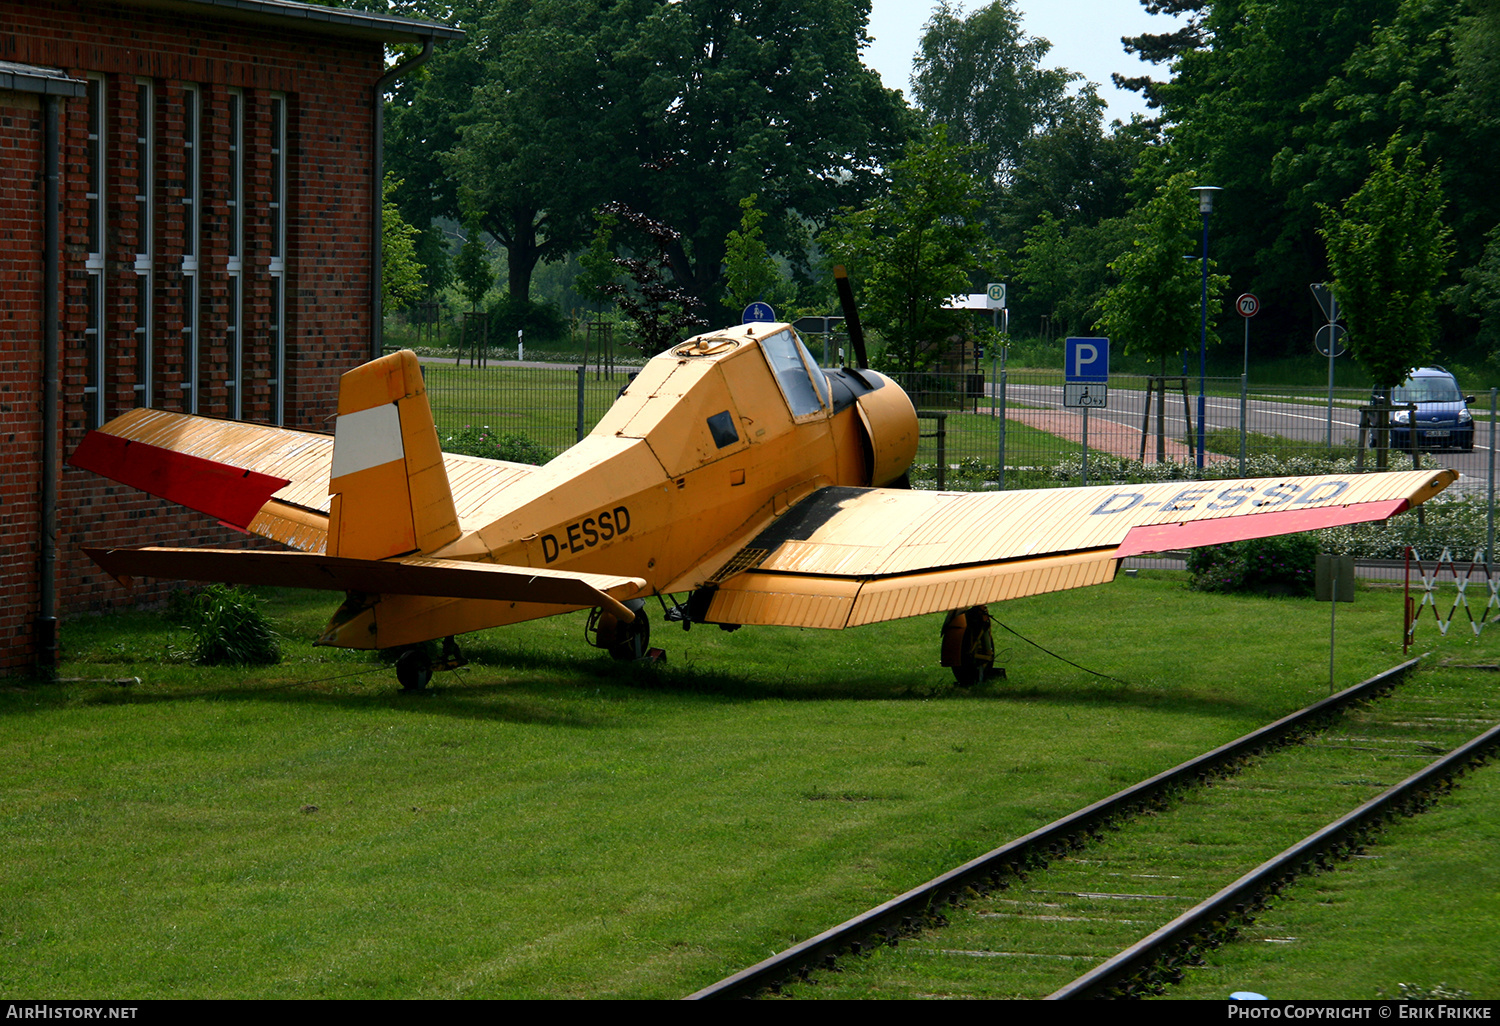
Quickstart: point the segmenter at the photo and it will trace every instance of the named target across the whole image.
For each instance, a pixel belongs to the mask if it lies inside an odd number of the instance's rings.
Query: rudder
[[[416,553],[430,553],[457,539],[461,533],[420,366],[414,353],[403,349],[349,371],[341,376],[330,482],[328,555],[371,560]]]

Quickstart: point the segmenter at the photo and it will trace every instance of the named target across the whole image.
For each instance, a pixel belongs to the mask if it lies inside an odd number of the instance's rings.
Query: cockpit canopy
[[[833,408],[827,377],[791,328],[784,328],[760,340],[761,347],[784,395],[795,420]]]

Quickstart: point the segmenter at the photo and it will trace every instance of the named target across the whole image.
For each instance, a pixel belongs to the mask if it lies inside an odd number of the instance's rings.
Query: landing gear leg
[[[435,669],[440,670],[453,670],[468,665],[468,661],[463,655],[454,637],[450,635],[444,638],[442,646],[442,655]]]
[[[986,607],[981,605],[964,610],[950,612],[945,620],[942,632],[941,665],[951,668],[958,686],[968,687],[981,683],[987,679],[1004,676],[1004,669],[994,670],[995,656],[990,624],[991,620]]]

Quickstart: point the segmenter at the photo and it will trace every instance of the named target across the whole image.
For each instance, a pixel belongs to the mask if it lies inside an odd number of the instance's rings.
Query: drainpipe
[[[420,54],[392,68],[378,79],[373,88],[374,112],[372,205],[373,209],[373,233],[371,255],[371,359],[380,358],[383,346],[383,263],[382,245],[383,231],[383,128],[384,94],[390,84],[427,60],[433,52],[433,36],[423,38],[423,47]]]
[[[50,93],[42,97],[44,108],[44,172],[43,329],[42,460],[39,605],[35,632],[38,669],[46,676],[55,673],[58,654],[55,578],[56,565],[59,426],[58,407],[59,325],[58,321],[60,244],[59,177],[60,96]]]

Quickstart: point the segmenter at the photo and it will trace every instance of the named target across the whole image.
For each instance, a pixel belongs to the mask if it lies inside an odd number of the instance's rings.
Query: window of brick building
[[[230,418],[239,419],[243,416],[244,353],[242,336],[244,188],[244,96],[239,90],[231,90],[228,96],[228,153],[229,157],[227,207],[227,278],[225,324],[226,376],[225,384]]]
[[[285,336],[285,269],[287,196],[285,155],[287,151],[287,101],[283,94],[273,94],[270,99],[270,192],[269,201],[270,239],[269,282],[270,289],[268,335],[271,363],[269,384],[270,421],[278,425],[284,424]]]
[[[188,412],[197,412],[199,404],[198,386],[200,361],[199,301],[200,167],[200,93],[196,86],[189,85],[184,88],[182,133],[183,175],[181,263],[182,285],[181,301],[182,345],[182,408]]]
[[[104,421],[104,333],[106,214],[105,174],[106,142],[105,135],[106,87],[102,76],[90,75],[87,80],[88,119],[86,188],[87,208],[87,252],[85,264],[87,273],[85,335],[84,414],[85,426],[92,430]]]
[[[135,282],[135,360],[134,405],[150,406],[153,401],[154,336],[153,331],[154,257],[156,219],[155,186],[155,86],[150,79],[138,79],[137,85],[136,165],[137,169],[136,196],[138,232],[134,270]]]

